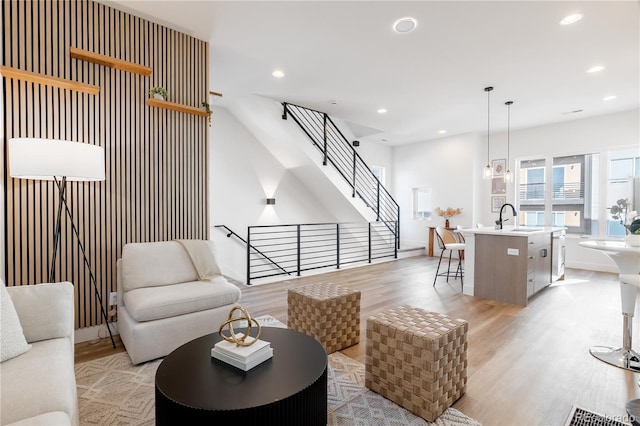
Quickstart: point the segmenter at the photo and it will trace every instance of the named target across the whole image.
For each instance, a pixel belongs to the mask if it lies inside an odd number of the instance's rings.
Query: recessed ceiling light
[[[443,134],[447,133],[447,131],[443,129],[444,130],[439,130],[438,132],[439,134]]]
[[[281,78],[285,76],[284,72],[280,70],[275,70],[272,72],[272,76],[277,78]]]
[[[383,108],[381,108],[377,110],[377,113],[382,114],[383,114],[387,112],[387,109]]]
[[[407,33],[413,31],[417,26],[417,21],[413,18],[409,17],[405,17],[397,20],[393,25],[394,30],[399,33]]]
[[[601,71],[605,69],[605,67],[603,66],[595,66],[587,70],[588,73],[593,73]]]
[[[578,21],[582,18],[582,14],[571,14],[562,19],[560,22],[561,25],[569,25],[574,23]]]
[[[609,95],[611,96],[607,96],[603,98],[604,101],[608,101],[616,99],[616,96],[614,95]]]

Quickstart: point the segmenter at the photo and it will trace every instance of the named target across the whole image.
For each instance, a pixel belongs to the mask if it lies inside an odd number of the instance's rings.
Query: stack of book
[[[211,351],[212,357],[245,371],[249,370],[269,359],[273,357],[273,350],[268,342],[259,339],[249,346],[238,346],[234,343],[223,340],[215,344]],[[252,338],[248,336],[247,342]],[[239,337],[243,336],[240,333]]]

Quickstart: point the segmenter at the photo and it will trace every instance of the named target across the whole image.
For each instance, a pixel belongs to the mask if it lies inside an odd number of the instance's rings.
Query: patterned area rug
[[[111,356],[79,364],[75,367],[79,401],[80,425],[153,425],[155,412],[154,389],[155,372],[162,360],[156,360],[137,366],[132,365],[129,356],[125,353],[120,353]],[[481,425],[478,422],[451,408],[446,411],[433,423],[428,423],[392,402],[369,390],[364,385],[364,365],[340,353],[329,354],[328,385],[328,424],[333,425],[378,425],[382,426],[417,425]],[[281,322],[270,316],[256,317],[262,326],[285,327]]]

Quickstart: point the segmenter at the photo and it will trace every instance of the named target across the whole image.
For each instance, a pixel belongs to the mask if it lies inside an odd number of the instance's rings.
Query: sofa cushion
[[[0,378],[2,393],[0,400],[0,424],[5,424],[56,411],[64,411],[70,419],[76,417],[77,401],[77,396],[74,367],[74,357],[73,348],[69,338],[59,338],[33,343],[30,351],[0,364]]]
[[[124,246],[122,254],[123,280],[124,291],[128,291],[139,288],[161,286],[197,280],[197,274],[192,262],[183,246],[175,241],[165,241],[163,242],[141,243],[129,243]]]
[[[8,289],[16,309],[19,315],[25,338],[29,343],[53,338],[74,336],[74,286],[69,282],[61,282],[59,283],[45,283],[34,285],[16,286]]]
[[[158,287],[149,287],[134,289],[125,293],[124,298],[125,305],[129,314],[138,322],[149,321],[206,310],[235,303],[240,297],[240,289],[220,276],[211,281],[194,281]]]
[[[26,341],[20,321],[11,298],[4,283],[0,282],[0,309],[1,313],[0,324],[0,363],[27,352],[32,347]]]

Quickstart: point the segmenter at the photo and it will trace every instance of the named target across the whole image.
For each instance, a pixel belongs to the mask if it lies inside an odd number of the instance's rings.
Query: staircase
[[[384,223],[394,236],[396,248],[400,249],[400,217],[399,206],[373,173],[369,167],[355,150],[350,143],[327,114],[325,113],[285,102],[282,103],[283,109],[282,119],[287,120],[290,116],[304,132],[323,156],[322,162],[325,166],[331,164],[352,188],[352,197],[359,197],[374,213],[377,221]]]

